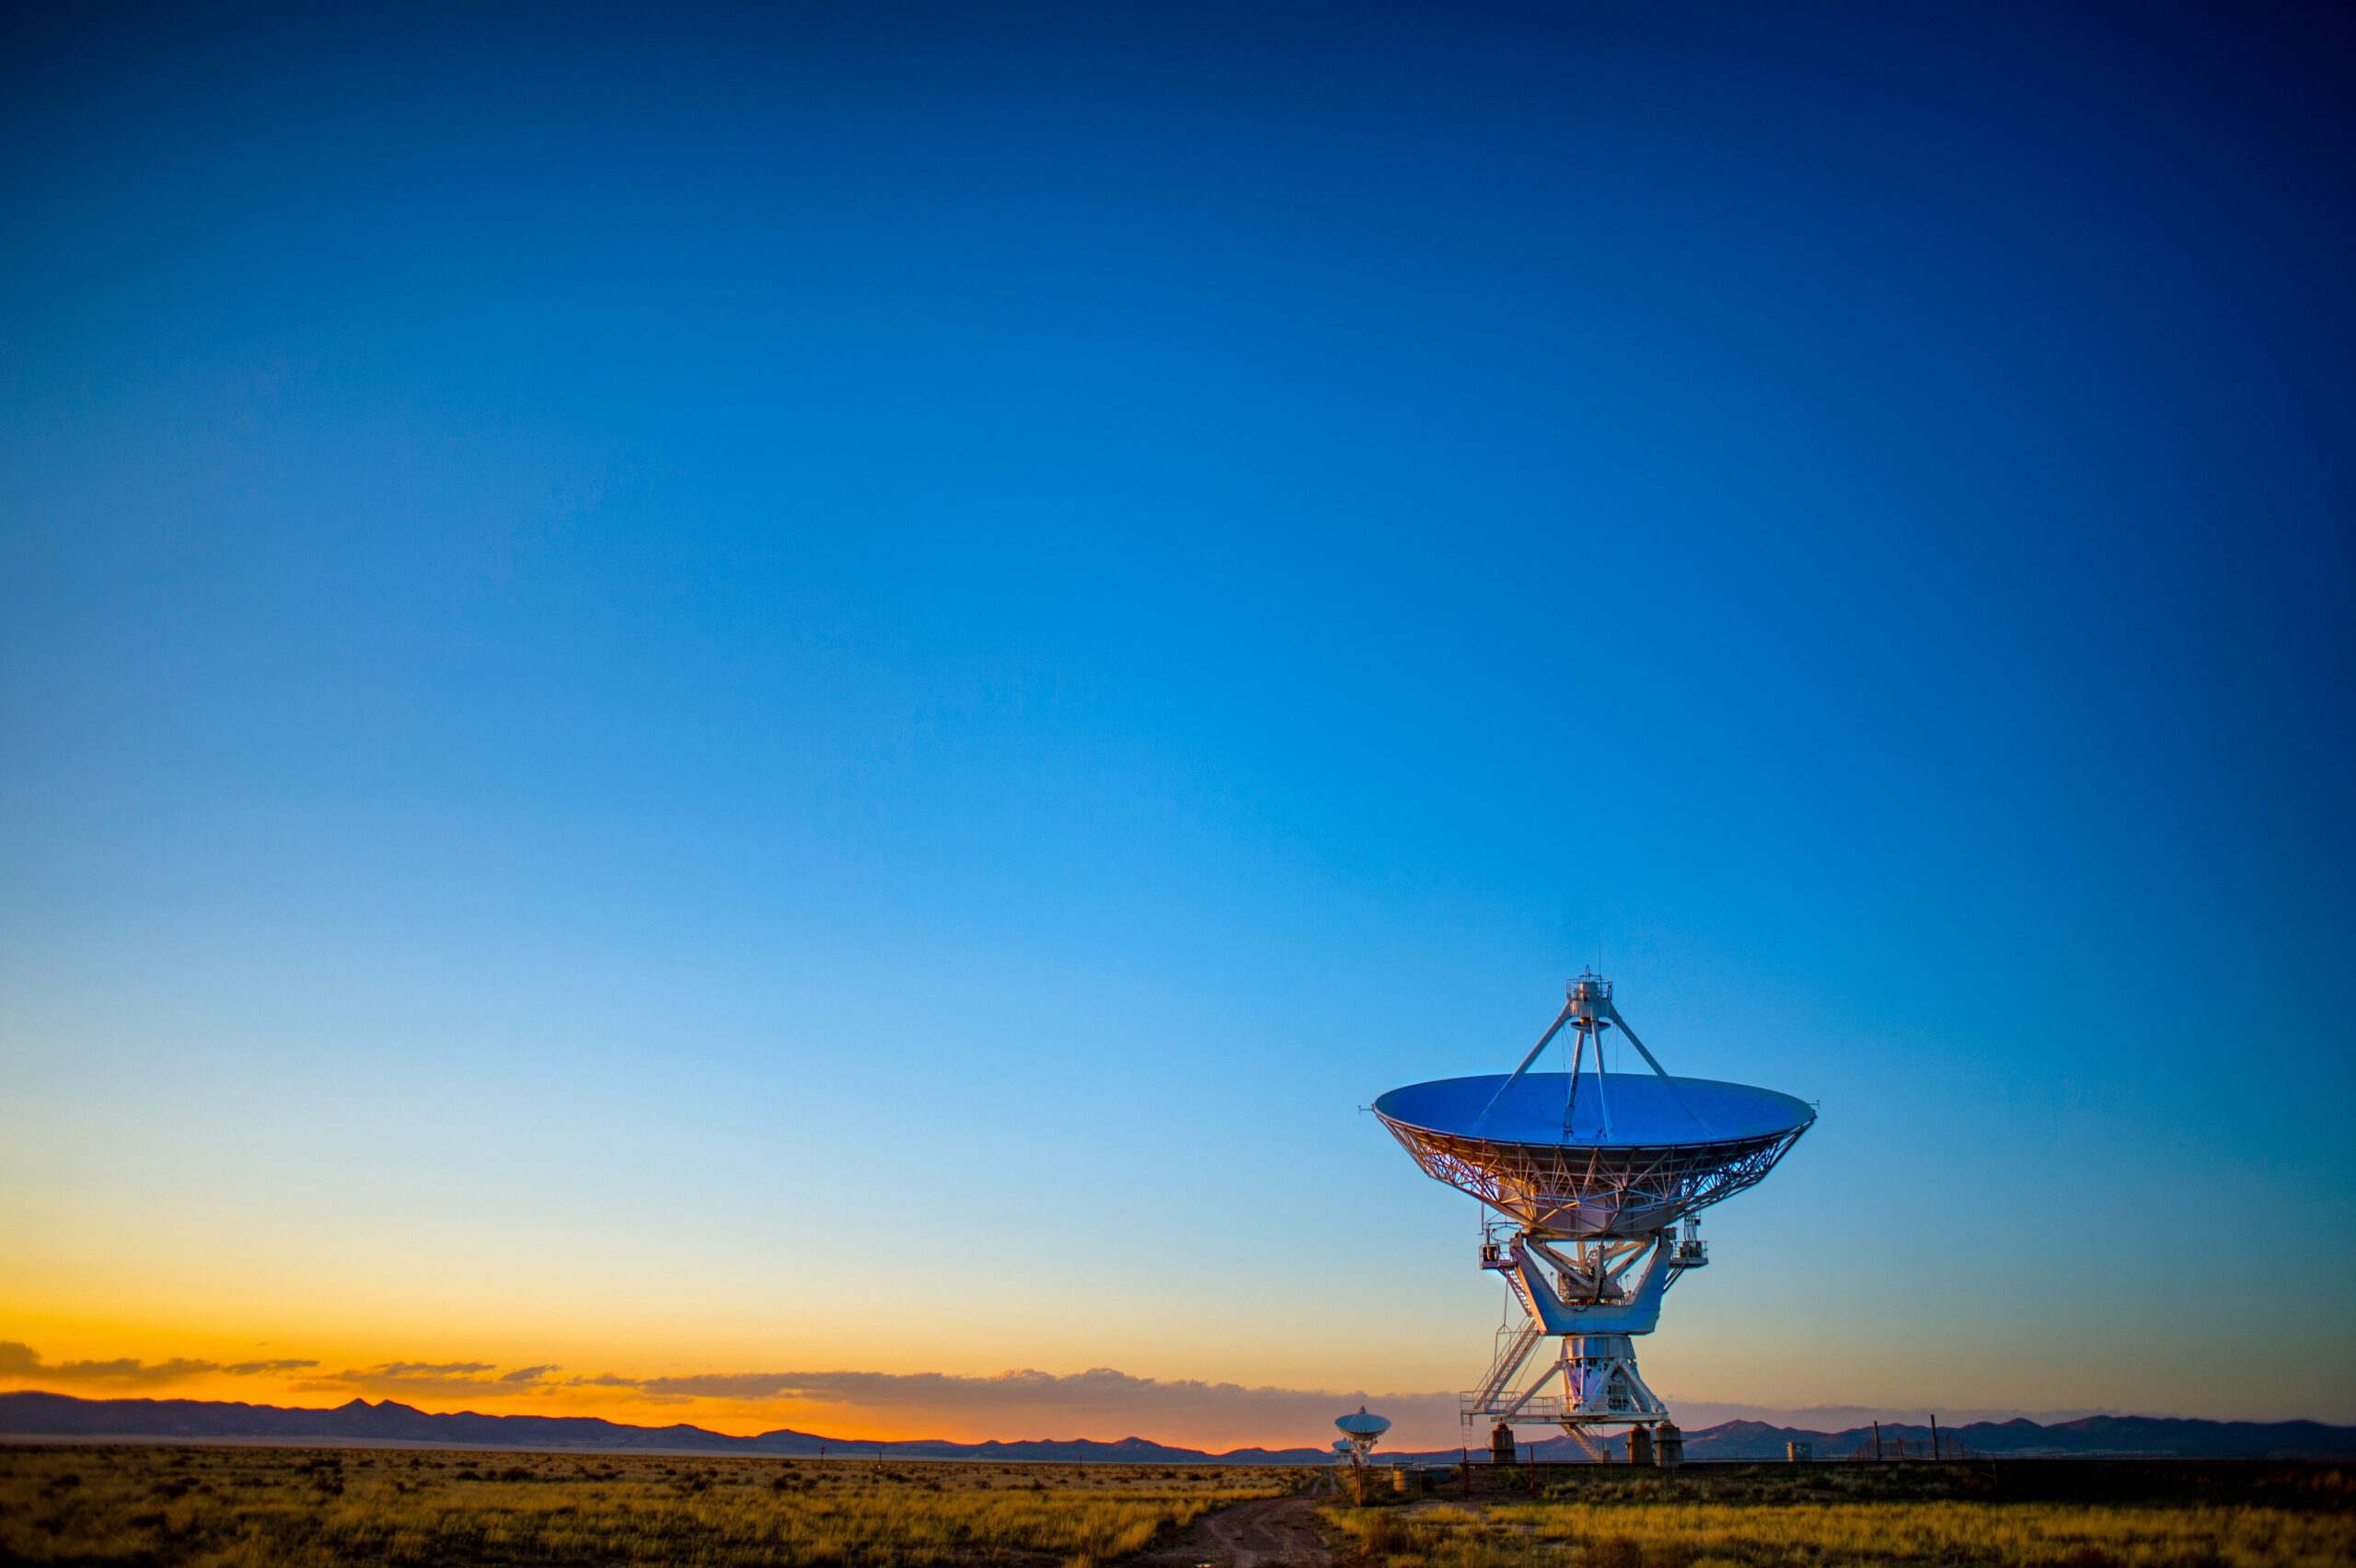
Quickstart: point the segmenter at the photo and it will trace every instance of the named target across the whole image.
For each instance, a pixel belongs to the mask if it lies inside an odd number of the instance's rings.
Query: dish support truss
[[[1507,1143],[1449,1135],[1386,1121],[1389,1129],[1426,1174],[1478,1198],[1483,1204],[1540,1235],[1577,1238],[1626,1237],[1654,1234],[1695,1211],[1738,1193],[1763,1179],[1805,1127],[1745,1140],[1653,1147],[1605,1147]]]

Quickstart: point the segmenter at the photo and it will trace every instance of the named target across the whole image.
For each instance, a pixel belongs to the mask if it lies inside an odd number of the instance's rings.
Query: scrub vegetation
[[[891,1463],[768,1458],[218,1447],[0,1447],[0,1562],[150,1568],[319,1568],[347,1564],[616,1564],[1040,1565],[1092,1563],[1145,1549],[1216,1505],[1289,1491],[1296,1473],[1260,1468]]]
[[[2356,1560],[2356,1475],[2333,1468],[2246,1469],[2227,1477],[2190,1466],[2148,1470],[2150,1485],[2119,1485],[2120,1474],[2085,1466],[2073,1473],[2093,1496],[2069,1500],[2073,1471],[2065,1467],[2011,1498],[1997,1472],[1766,1468],[1750,1475],[1619,1481],[1606,1473],[1550,1488],[1537,1500],[1488,1496],[1387,1507],[1327,1506],[1322,1514],[1349,1559],[1397,1568],[1502,1568],[1507,1564],[1550,1564],[1564,1568],[1862,1568],[1865,1565],[2012,1568],[2339,1568]]]

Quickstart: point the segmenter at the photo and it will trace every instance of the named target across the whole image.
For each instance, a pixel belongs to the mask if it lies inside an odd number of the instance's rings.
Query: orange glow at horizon
[[[523,1415],[601,1418],[621,1425],[656,1428],[683,1424],[730,1436],[750,1437],[784,1428],[850,1446],[862,1442],[1115,1439],[1129,1436],[1215,1451],[1253,1447],[1299,1447],[1314,1435],[1289,1425],[1284,1429],[1172,1430],[1166,1422],[1135,1420],[1114,1430],[1093,1421],[1045,1421],[1010,1427],[1011,1411],[997,1415],[919,1412],[904,1421],[881,1420],[849,1407],[787,1400],[765,1401],[659,1401],[593,1388],[553,1387],[534,1394],[502,1393],[494,1382],[484,1382],[479,1391],[425,1393],[391,1384],[320,1389],[288,1380],[203,1375],[163,1383],[99,1379],[64,1379],[38,1376],[0,1375],[0,1391],[38,1390],[87,1400],[135,1399],[209,1401],[310,1409],[332,1409],[355,1399],[404,1405],[429,1414]]]
[[[724,1387],[762,1379],[703,1368],[642,1374],[584,1361],[579,1367],[368,1353],[348,1343],[262,1342],[199,1334],[162,1336],[110,1332],[110,1327],[0,1312],[0,1391],[40,1390],[77,1398],[212,1401],[326,1410],[355,1401],[396,1403],[429,1413],[596,1417],[623,1425],[659,1428],[681,1424],[739,1438],[786,1429],[844,1444],[929,1440],[957,1442],[1141,1438],[1206,1451],[1315,1447],[1334,1393],[1163,1382],[1119,1374],[837,1372],[807,1375],[877,1390],[869,1400],[746,1393]],[[714,1391],[679,1391],[700,1381]]]

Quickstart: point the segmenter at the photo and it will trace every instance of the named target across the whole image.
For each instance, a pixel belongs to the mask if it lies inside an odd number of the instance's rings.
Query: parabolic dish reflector
[[[1529,1073],[1435,1079],[1393,1090],[1377,1099],[1373,1111],[1428,1175],[1457,1187],[1536,1233],[1574,1238],[1634,1237],[1655,1232],[1761,1180],[1816,1116],[1806,1101],[1767,1089],[1705,1079],[1621,1073]]]

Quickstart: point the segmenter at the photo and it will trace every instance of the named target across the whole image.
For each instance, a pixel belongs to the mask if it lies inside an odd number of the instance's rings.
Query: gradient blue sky
[[[10,9],[0,51],[0,1334],[51,1358],[254,1356],[687,1376],[777,1367],[982,1376],[1014,1367],[1382,1394],[1460,1388],[1485,1364],[1498,1288],[1472,1267],[1472,1205],[1421,1179],[1360,1106],[1398,1081],[1507,1066],[1595,960],[1669,1066],[1820,1099],[1822,1121],[1771,1182],[1712,1216],[1716,1267],[1680,1287],[1646,1365],[1671,1398],[1774,1407],[2083,1409],[2356,1420],[2356,1194],[2350,1023],[2356,125],[2346,13],[2036,7],[817,7],[341,15]],[[1317,1440],[1260,1412],[1155,1434]],[[683,1418],[755,1427],[796,1409],[745,1397]],[[1058,1423],[981,1401],[968,1425],[1011,1437]]]

